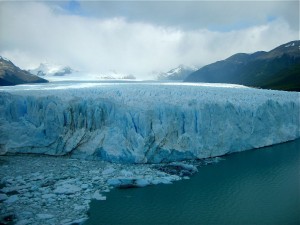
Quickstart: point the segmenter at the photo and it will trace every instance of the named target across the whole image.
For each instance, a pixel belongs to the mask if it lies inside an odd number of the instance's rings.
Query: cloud
[[[262,1],[256,0],[252,1],[244,0],[232,1],[222,0],[220,1],[133,1],[104,1],[100,2],[90,1],[85,1],[81,2],[81,9],[88,14],[99,18],[124,17],[131,22],[143,22],[158,25],[177,27],[186,30],[209,28],[219,31],[228,31],[246,27],[255,24],[263,24],[273,17],[279,17],[287,22],[295,30],[299,29],[299,1]]]
[[[141,78],[149,75],[154,71],[166,71],[181,64],[202,66],[215,61],[223,59],[237,52],[253,52],[259,50],[270,50],[278,45],[298,38],[299,32],[291,27],[285,19],[275,17],[263,24],[248,26],[246,28],[227,31],[210,30],[206,28],[194,29],[185,29],[179,26],[161,25],[147,21],[131,20],[124,17],[99,17],[65,13],[63,8],[54,4],[48,4],[36,2],[15,3],[9,2],[0,2],[0,54],[10,59],[21,67],[26,68],[37,66],[40,62],[47,61],[71,66],[77,69],[95,73],[103,73],[113,70],[119,72],[131,74]],[[76,3],[76,13],[79,9]]]

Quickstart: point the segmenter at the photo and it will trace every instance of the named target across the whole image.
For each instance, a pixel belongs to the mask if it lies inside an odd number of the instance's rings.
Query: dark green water
[[[189,180],[183,180],[170,185],[159,185],[136,189],[114,190],[108,194],[106,201],[95,201],[91,202],[90,217],[86,224],[93,225],[149,224],[153,225],[168,224],[188,224],[277,224],[281,225],[300,224],[300,139],[295,141],[256,150],[248,151],[226,156],[224,161],[199,168],[199,172]]]

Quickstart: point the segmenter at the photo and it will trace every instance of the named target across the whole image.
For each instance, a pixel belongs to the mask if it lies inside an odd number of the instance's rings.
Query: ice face
[[[73,157],[91,159],[101,159],[114,162],[131,163],[154,163],[176,161],[188,159],[213,157],[235,152],[252,149],[288,141],[300,137],[299,124],[300,93],[253,89],[238,86],[222,85],[215,87],[200,84],[194,85],[190,84],[168,83],[87,83],[69,84],[27,85],[0,89],[0,147],[2,153],[39,153],[53,155],[69,155]]]

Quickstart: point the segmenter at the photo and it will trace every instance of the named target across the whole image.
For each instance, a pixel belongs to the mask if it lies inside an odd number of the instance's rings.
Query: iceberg
[[[81,83],[54,83],[0,88],[0,154],[25,153],[34,153],[50,155],[68,155],[75,158],[98,159],[121,163],[157,163],[214,157],[236,152],[253,149],[293,140],[300,137],[299,119],[300,101],[300,93],[257,89],[240,86],[221,85],[211,86],[206,84],[172,83],[145,83],[139,82],[125,83]]]

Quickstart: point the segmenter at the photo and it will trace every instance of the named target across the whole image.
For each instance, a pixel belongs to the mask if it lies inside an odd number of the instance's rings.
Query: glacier
[[[211,84],[124,82],[116,83],[100,82],[57,83],[53,82],[48,84],[24,85],[0,88],[0,154],[29,153],[36,153],[50,155],[66,155],[76,158],[90,159],[95,160],[99,159],[119,163],[157,163],[206,158],[267,146],[293,140],[300,137],[299,119],[300,103],[300,93],[257,89],[235,85]]]

